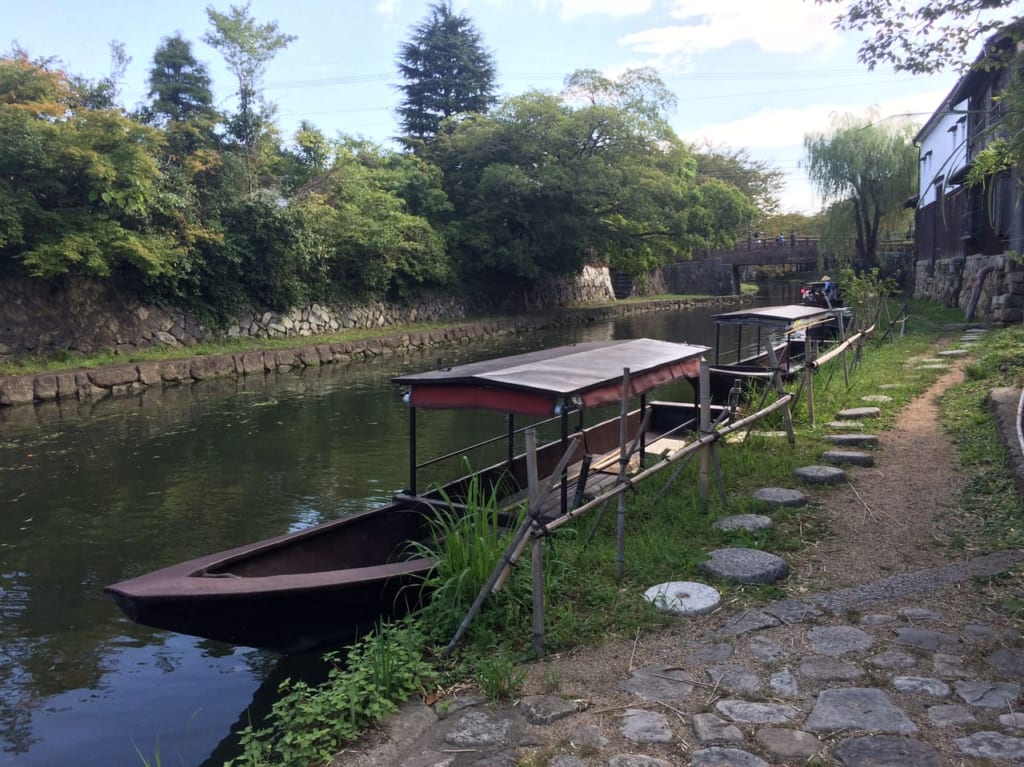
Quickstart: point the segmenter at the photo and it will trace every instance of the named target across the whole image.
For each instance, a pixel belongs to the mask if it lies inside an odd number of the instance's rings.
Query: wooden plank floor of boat
[[[619,449],[593,456],[591,465],[584,489],[584,503],[612,488],[618,479],[619,469]],[[644,454],[658,458],[681,449],[688,442],[681,437],[650,434],[644,445]],[[561,483],[556,482],[541,504],[541,518],[547,522],[561,516]],[[569,466],[567,474],[566,493],[568,507],[572,510],[577,491],[582,463],[578,462]],[[640,468],[639,454],[634,454],[627,469],[627,475],[634,474]],[[525,492],[516,496],[519,502],[525,501]]]

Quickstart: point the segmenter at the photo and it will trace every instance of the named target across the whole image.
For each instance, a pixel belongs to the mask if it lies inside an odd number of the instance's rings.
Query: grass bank
[[[797,467],[820,462],[822,427],[809,424],[803,404],[795,409],[796,446],[781,448],[777,437],[753,435],[745,442],[724,444],[719,452],[728,491],[725,501],[712,491],[705,503],[698,497],[695,461],[676,476],[669,470],[649,479],[628,493],[626,570],[623,579],[617,578],[614,506],[559,529],[544,545],[547,650],[554,653],[610,639],[628,638],[667,621],[641,598],[648,585],[667,580],[704,580],[697,567],[709,550],[729,545],[759,548],[783,555],[818,543],[829,533],[811,507],[773,511],[774,528],[760,535],[713,530],[711,524],[719,515],[757,512],[750,492],[759,487],[776,485]],[[508,584],[489,600],[454,657],[444,658],[440,654],[505,545],[488,516],[493,510],[483,498],[477,517],[452,522],[444,537],[467,542],[450,552],[447,570],[438,571],[440,594],[412,621],[384,628],[355,647],[347,665],[338,664],[327,683],[318,689],[286,683],[268,721],[243,733],[244,754],[231,762],[236,767],[323,762],[415,691],[429,696],[467,681],[494,698],[514,696],[524,679],[523,664],[532,659],[532,599],[529,561],[517,565]],[[1011,481],[1002,446],[984,402],[989,387],[1024,384],[1024,328],[991,331],[977,347],[965,382],[946,393],[941,406],[943,423],[953,434],[968,483],[961,505],[971,521],[942,542],[953,549],[972,547],[994,549],[1024,542],[1024,509]],[[815,381],[815,405],[819,424],[841,409],[864,404],[860,398],[899,378],[900,388],[886,390],[895,400],[876,428],[890,428],[900,407],[924,391],[942,371],[904,364],[908,358],[929,356],[943,337],[955,342],[960,333],[945,326],[960,319],[958,313],[924,303],[914,304],[905,339],[872,341],[847,382],[840,368],[819,371]],[[725,586],[722,602],[744,605],[784,596],[785,586]],[[490,559],[466,558],[470,545],[489,554]],[[782,427],[779,421],[759,425],[758,432]]]

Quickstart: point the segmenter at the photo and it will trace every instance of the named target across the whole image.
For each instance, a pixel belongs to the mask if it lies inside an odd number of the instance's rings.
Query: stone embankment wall
[[[973,256],[936,260],[919,259],[915,264],[913,297],[937,302],[950,307],[957,307],[971,314],[970,319],[1000,325],[1017,323],[1024,320],[1024,265],[1009,255],[994,256]]]
[[[63,351],[90,353],[107,350],[126,355],[138,350],[155,347],[189,347],[198,342],[223,337],[280,338],[304,338],[351,329],[384,329],[421,322],[457,322],[475,314],[494,313],[496,307],[481,307],[459,297],[426,295],[404,304],[377,302],[332,305],[314,304],[281,312],[253,309],[219,330],[211,330],[186,312],[144,305],[136,298],[122,293],[107,283],[87,280],[75,281],[64,287],[53,288],[38,280],[18,278],[0,281],[0,359],[34,353],[50,354]],[[504,311],[520,312],[526,309],[551,309],[614,300],[608,268],[587,265],[575,279],[545,281],[529,293],[512,298]]]
[[[598,307],[588,307],[504,318],[499,320],[456,324],[442,329],[388,333],[385,329],[380,337],[365,340],[317,344],[314,338],[306,345],[294,348],[218,354],[164,361],[128,363],[89,369],[0,377],[0,406],[22,405],[68,400],[97,401],[113,396],[133,395],[154,388],[186,385],[217,378],[267,376],[279,371],[333,364],[349,364],[382,356],[411,353],[431,348],[462,344],[489,335],[518,333],[566,324],[589,324],[623,315],[690,308],[700,305],[732,303],[737,300],[734,295],[717,299],[673,299]],[[0,407],[0,422],[5,409]]]

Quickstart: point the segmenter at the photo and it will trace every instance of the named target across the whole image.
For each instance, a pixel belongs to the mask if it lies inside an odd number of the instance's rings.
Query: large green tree
[[[203,41],[219,51],[238,82],[239,110],[228,123],[228,131],[242,146],[249,192],[255,191],[261,139],[267,138],[269,125],[273,119],[275,106],[263,98],[262,80],[270,63],[277,54],[297,38],[279,31],[277,22],[259,23],[250,15],[250,2],[241,6],[231,5],[226,13],[219,12],[209,5],[205,11],[213,28],[202,37]]]
[[[569,99],[533,91],[507,100],[491,114],[451,121],[429,148],[427,156],[441,167],[454,214],[444,232],[460,274],[492,289],[524,288],[541,276],[575,273],[587,260],[597,258],[615,268],[638,274],[729,236],[737,204],[749,216],[750,202],[719,187],[700,190],[695,182],[695,162],[684,144],[672,132],[659,105],[666,105],[664,88],[654,82],[630,99],[618,98],[624,89],[586,72],[570,77]],[[696,216],[699,206],[723,204],[722,218]],[[623,81],[636,82],[632,74]]]
[[[8,268],[47,279],[73,273],[104,277],[126,268],[153,275],[171,269],[183,246],[175,223],[178,201],[166,193],[157,158],[163,144],[160,132],[125,116],[119,108],[83,108],[83,94],[66,74],[45,61],[33,61],[20,51],[0,59],[0,262]]]
[[[713,179],[734,186],[746,195],[757,208],[756,220],[744,221],[737,234],[745,236],[752,231],[768,231],[767,222],[778,213],[781,193],[784,186],[784,175],[781,170],[771,167],[769,163],[752,159],[746,149],[735,150],[706,141],[689,146],[697,162],[697,177],[699,181]]]
[[[431,5],[426,19],[413,29],[409,40],[400,45],[397,65],[404,82],[398,86],[404,96],[398,111],[407,144],[413,148],[436,137],[443,120],[461,114],[486,112],[496,103],[495,90],[496,68],[492,57],[484,47],[480,33],[468,16],[453,12],[450,0]]]
[[[807,174],[828,206],[829,218],[839,217],[845,221],[830,221],[826,230],[852,232],[857,265],[863,268],[876,266],[879,235],[885,220],[904,216],[903,203],[916,192],[918,152],[912,141],[916,128],[908,122],[881,122],[870,112],[866,117],[844,114],[836,117],[829,131],[804,135]]]

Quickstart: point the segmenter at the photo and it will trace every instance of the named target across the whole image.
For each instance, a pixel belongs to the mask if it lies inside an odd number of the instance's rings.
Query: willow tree
[[[916,126],[908,122],[879,121],[876,113],[863,117],[847,114],[836,117],[827,132],[807,134],[804,139],[808,177],[821,195],[828,209],[827,216],[832,220],[828,228],[834,231],[852,231],[856,263],[866,269],[878,264],[877,248],[883,224],[890,224],[892,228],[900,227],[904,214],[903,203],[916,192],[918,152],[912,141]]]

